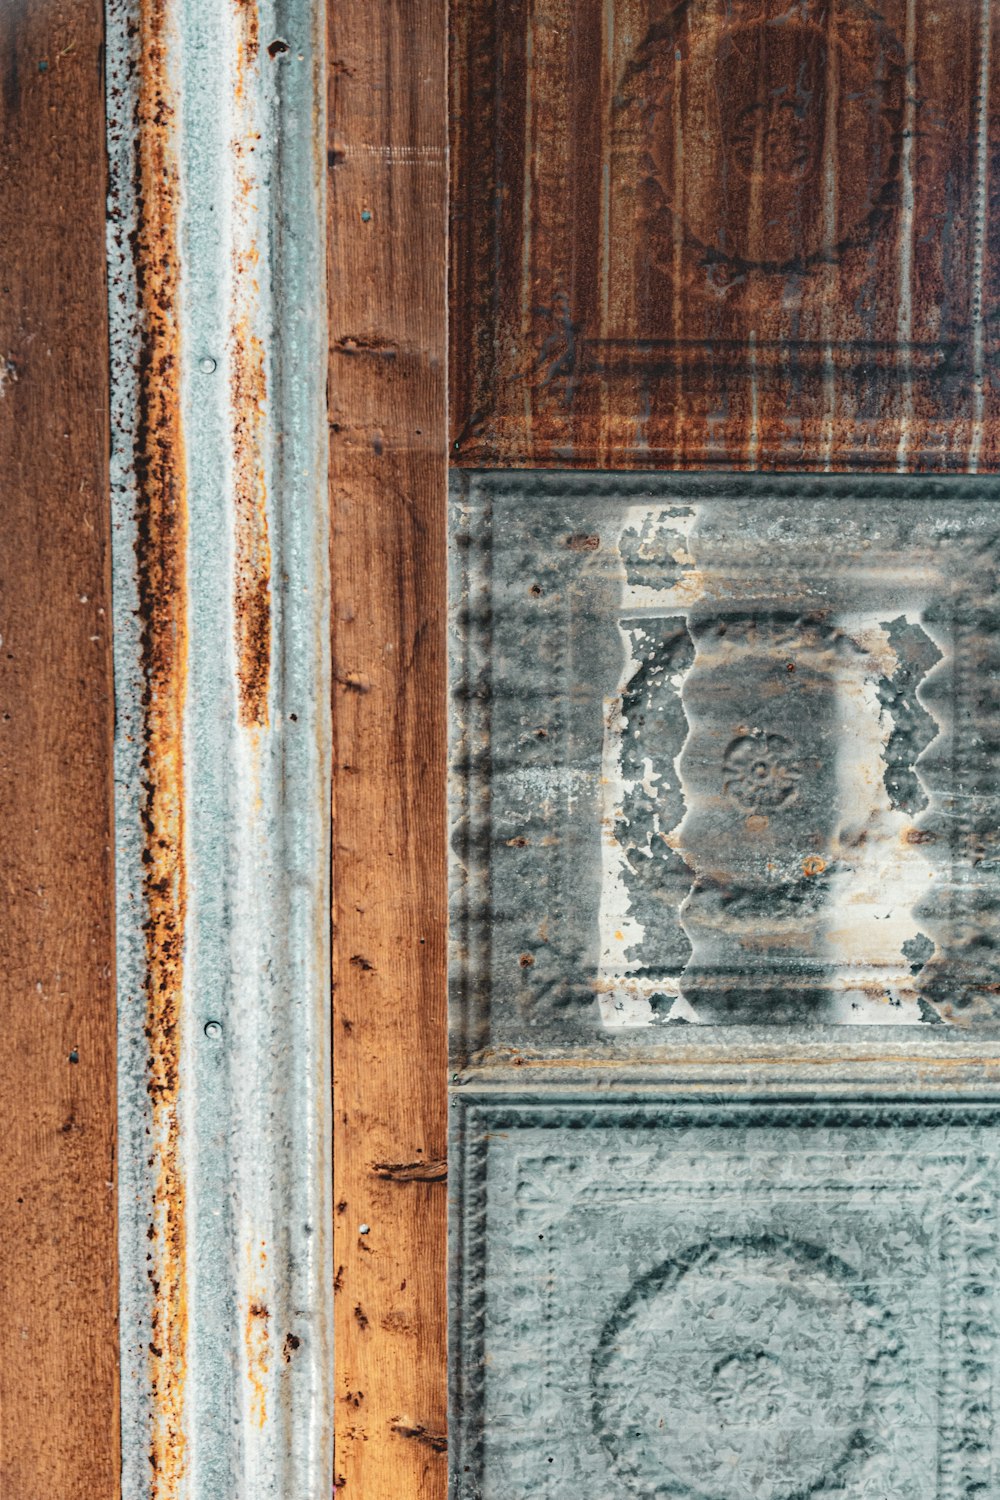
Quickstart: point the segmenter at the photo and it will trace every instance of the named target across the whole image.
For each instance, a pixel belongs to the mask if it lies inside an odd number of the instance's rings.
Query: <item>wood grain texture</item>
[[[336,1338],[336,1485],[359,1500],[441,1499],[446,1493],[446,1213],[445,752],[445,514],[446,16],[443,4],[348,0],[330,9],[330,357],[334,714],[334,1047]]]
[[[111,832],[112,685],[109,630],[108,383],[104,234],[105,162],[101,0],[27,1],[0,7],[0,464],[3,488],[0,558],[0,817],[3,838],[0,940],[4,1033],[0,1059],[0,1495],[15,1500],[101,1500],[119,1494],[117,1291],[115,1213],[115,1017]]]
[[[877,7],[850,0],[616,0],[580,6],[566,0],[452,0],[452,440],[459,464],[971,471],[1000,468],[1000,259],[995,221],[1000,174],[1000,7],[995,0],[889,0]]]

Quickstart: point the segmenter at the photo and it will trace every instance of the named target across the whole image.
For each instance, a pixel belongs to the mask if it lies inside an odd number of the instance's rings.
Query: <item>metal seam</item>
[[[116,725],[115,764],[118,961],[123,1500],[198,1500],[287,1495],[328,1500],[331,1484],[332,1335],[330,1223],[328,557],[324,308],[325,14],[318,0],[107,0],[107,53]]]

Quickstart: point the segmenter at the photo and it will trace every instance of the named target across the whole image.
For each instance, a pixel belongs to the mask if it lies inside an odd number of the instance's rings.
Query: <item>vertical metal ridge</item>
[[[978,473],[982,451],[986,402],[984,286],[986,270],[986,237],[989,231],[989,136],[992,35],[992,0],[981,0],[979,45],[980,51],[977,87],[975,132],[975,162],[976,182],[973,238],[971,292],[973,387],[973,414],[967,463],[968,472]]]
[[[281,1495],[328,1500],[331,1486],[332,1318],[329,1008],[329,609],[325,393],[325,20],[323,0],[108,0],[109,263],[112,330],[112,497],[114,540],[123,1474],[124,1500],[200,1500]]]

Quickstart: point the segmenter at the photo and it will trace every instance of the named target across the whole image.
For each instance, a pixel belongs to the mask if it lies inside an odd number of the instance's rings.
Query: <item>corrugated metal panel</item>
[[[323,0],[109,0],[110,288],[113,347],[113,494],[117,734],[116,741],[124,1494],[127,1500],[329,1495],[331,1387],[328,934],[329,705],[323,228],[324,168]]]

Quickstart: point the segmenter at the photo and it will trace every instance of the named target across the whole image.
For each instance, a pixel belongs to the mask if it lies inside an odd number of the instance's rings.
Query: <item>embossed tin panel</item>
[[[581,6],[565,0],[456,0],[453,9],[452,419],[455,460],[466,465],[572,464],[625,467],[774,466],[826,469],[996,469],[998,461],[996,197],[1000,10],[991,0],[741,0],[613,0]]]
[[[998,6],[991,0],[660,0],[456,0],[452,5],[451,509],[452,1499],[944,1500],[998,1492],[996,1271],[1000,1046],[1000,771],[1000,513],[997,313]]]
[[[454,1241],[453,1472],[455,1500],[576,1500],[580,1495],[707,1500],[860,1500],[875,1496],[941,1500],[997,1493],[997,1193],[1000,1115],[995,1105],[703,1103],[600,1101],[591,1096],[466,1098],[455,1107],[460,1168]]]
[[[997,829],[1000,824],[997,566],[1000,532],[997,486],[989,480],[479,473],[454,476],[452,527],[453,984],[456,1058],[462,1062],[531,1056],[641,1054],[699,1026],[826,1032],[840,1026],[993,1033],[997,1020]]]

